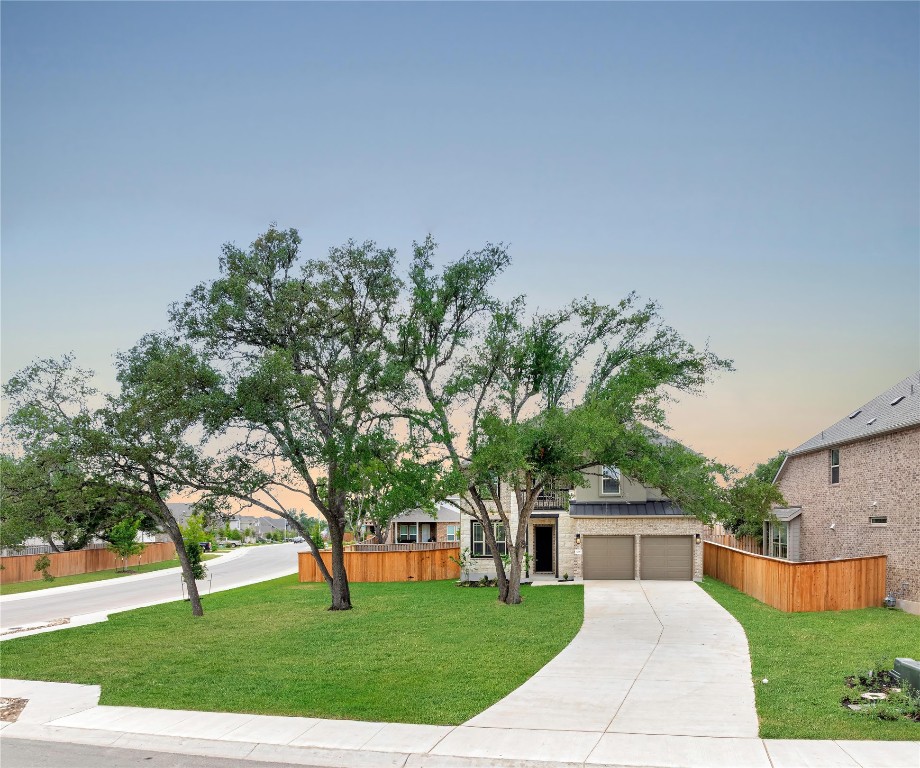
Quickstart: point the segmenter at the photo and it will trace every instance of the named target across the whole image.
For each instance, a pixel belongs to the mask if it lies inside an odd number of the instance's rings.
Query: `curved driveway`
[[[110,613],[153,604],[174,601],[182,598],[182,587],[179,567],[149,574],[44,590],[0,598],[0,630],[90,614]],[[276,578],[297,572],[297,553],[303,549],[303,545],[289,544],[276,544],[245,548],[206,562],[211,580],[211,592],[220,591]]]

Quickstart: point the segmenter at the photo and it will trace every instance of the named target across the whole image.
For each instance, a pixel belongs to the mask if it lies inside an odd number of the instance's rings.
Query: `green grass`
[[[52,588],[112,579],[129,577],[135,574],[112,570],[107,570],[77,575],[57,577],[51,583],[41,580],[4,584],[0,584],[0,595],[10,595]],[[165,569],[179,567],[178,559],[174,559],[150,564],[129,566],[130,570],[136,573],[148,573]],[[204,555],[202,559],[206,560],[213,559],[217,555]]]
[[[920,617],[880,608],[833,612],[803,613],[785,613],[772,608],[719,581],[707,577],[701,586],[742,624],[749,640],[761,737],[785,739],[843,739],[920,740],[920,724],[908,720],[882,721],[844,709],[839,702],[847,691],[843,679],[860,671],[876,668],[876,662],[883,659],[890,665],[895,657],[920,658]]]
[[[5,677],[102,685],[102,704],[417,723],[457,724],[469,719],[519,686],[571,641],[583,621],[583,588],[524,588],[525,602],[518,607],[499,604],[495,588],[458,589],[451,581],[352,585],[353,611],[328,612],[329,596],[326,584],[301,584],[292,576],[204,597],[205,617],[193,619],[186,603],[177,602],[112,615],[108,622],[3,642],[0,669]]]

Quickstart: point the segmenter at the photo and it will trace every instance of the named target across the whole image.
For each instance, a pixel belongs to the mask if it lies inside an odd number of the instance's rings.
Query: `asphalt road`
[[[51,588],[22,596],[16,595],[0,599],[0,628],[7,629],[24,625],[102,612],[110,613],[152,603],[168,602],[182,598],[182,586],[180,572],[177,567],[141,577],[126,577],[72,587]],[[206,561],[213,592],[280,577],[297,571],[297,552],[304,550],[304,545],[292,544],[276,544],[246,548],[228,557],[225,563],[222,558]],[[201,592],[207,594],[207,586]]]
[[[169,753],[63,743],[33,741],[9,738],[2,741],[2,768],[87,768],[131,768],[144,765],[148,768],[278,768],[287,764],[283,763],[243,760],[220,757],[195,756]],[[298,763],[298,768],[304,768],[304,764]]]

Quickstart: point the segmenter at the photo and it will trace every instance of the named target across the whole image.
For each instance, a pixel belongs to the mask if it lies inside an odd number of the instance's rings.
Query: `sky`
[[[0,4],[2,247],[2,379],[34,360],[74,352],[80,365],[98,370],[102,387],[114,386],[113,354],[167,324],[167,308],[199,282],[215,278],[222,243],[248,244],[272,222],[299,229],[309,256],[352,238],[395,248],[407,259],[413,242],[432,232],[446,260],[490,241],[508,243],[514,261],[495,289],[504,299],[525,293],[534,307],[554,309],[581,295],[612,303],[631,290],[660,302],[665,320],[690,340],[736,362],[702,397],[685,397],[670,409],[672,436],[699,451],[744,469],[803,442],[920,367],[920,5],[913,3],[216,3],[4,3]]]

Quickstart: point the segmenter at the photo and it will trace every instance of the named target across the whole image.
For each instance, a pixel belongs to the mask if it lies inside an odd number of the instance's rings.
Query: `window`
[[[610,466],[602,466],[601,487],[601,495],[618,495],[621,493],[620,472],[616,467]]]
[[[454,542],[458,541],[458,526],[453,524],[446,524],[446,541],[450,542]]]
[[[830,464],[831,476],[830,480],[831,484],[838,484],[840,477],[840,470],[839,449],[832,449],[830,452]]]
[[[398,526],[398,543],[416,543],[418,539],[418,523],[400,523]]]
[[[484,531],[482,525],[478,522],[472,522],[472,534],[471,538],[472,542],[471,552],[473,557],[490,557],[492,553],[487,551],[484,535]],[[507,553],[504,525],[500,522],[493,522],[493,531],[496,543],[499,553],[503,555]]]
[[[869,525],[878,525],[880,526],[887,525],[887,516],[869,516]]]
[[[784,522],[770,523],[769,556],[777,558],[788,559],[788,523]]]

